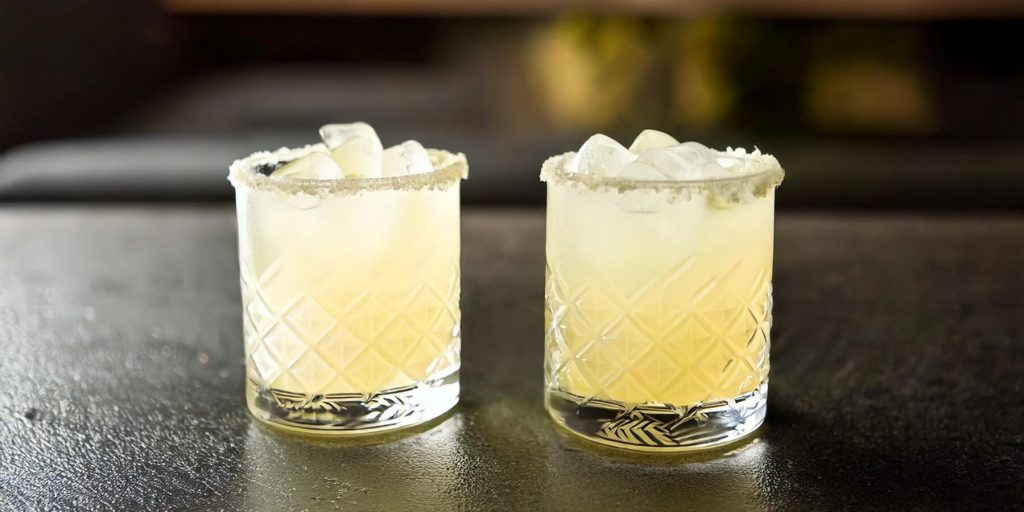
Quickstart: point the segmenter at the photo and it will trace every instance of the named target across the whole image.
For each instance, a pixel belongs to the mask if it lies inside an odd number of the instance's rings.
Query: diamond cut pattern
[[[415,384],[449,372],[458,367],[460,350],[459,267],[457,262],[438,261],[427,257],[405,281],[385,273],[375,278],[387,281],[391,288],[370,284],[357,292],[350,292],[353,286],[340,271],[323,276],[306,275],[275,262],[268,264],[261,275],[256,275],[245,261],[241,261],[241,282],[244,314],[243,327],[246,344],[249,377],[261,386],[306,394],[343,393],[374,393],[382,390]],[[395,281],[416,284],[395,289]]]
[[[674,267],[637,285],[624,286],[575,261],[572,266],[548,263],[546,290],[546,378],[548,387],[591,399],[608,399],[630,403],[658,403],[685,405],[732,398],[753,390],[767,378],[771,301],[770,272],[742,260],[726,263],[701,261],[697,254],[684,257]],[[709,277],[696,277],[709,274],[708,268],[719,268]]]

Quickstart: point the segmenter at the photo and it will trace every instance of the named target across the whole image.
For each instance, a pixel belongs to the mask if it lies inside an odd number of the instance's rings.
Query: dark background
[[[1024,202],[1024,59],[1020,59],[1023,4],[1016,2],[881,1],[843,2],[776,1],[720,3],[613,1],[565,4],[543,0],[506,2],[304,0],[122,1],[0,2],[0,152],[0,197],[15,200],[229,200],[231,190],[223,178],[229,161],[255,150],[314,141],[320,123],[363,120],[376,126],[387,146],[408,138],[467,153],[474,173],[463,194],[470,204],[540,204],[544,192],[536,177],[544,157],[577,148],[588,135],[601,130],[628,142],[641,128],[652,127],[717,147],[752,144],[779,157],[788,173],[779,201],[781,208],[1020,209]]]

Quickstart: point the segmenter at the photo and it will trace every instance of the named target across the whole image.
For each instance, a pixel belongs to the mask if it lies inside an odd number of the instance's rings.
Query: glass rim
[[[434,168],[430,172],[388,177],[365,177],[324,180],[291,177],[273,178],[256,170],[262,165],[276,165],[289,162],[315,152],[328,150],[324,144],[320,143],[297,148],[283,147],[274,151],[260,151],[234,161],[229,168],[228,180],[237,188],[253,190],[276,191],[288,194],[306,193],[313,195],[333,194],[339,195],[370,191],[386,191],[432,189],[446,188],[468,178],[468,163],[464,154],[429,148],[425,149]]]
[[[575,155],[575,151],[562,154],[551,157],[544,162],[540,178],[544,182],[557,185],[566,184],[579,184],[591,189],[613,189],[621,191],[636,190],[672,190],[741,187],[749,186],[755,189],[766,188],[777,188],[783,180],[785,173],[778,161],[771,155],[758,155],[760,169],[755,172],[736,176],[675,180],[643,180],[628,178],[599,176],[569,172],[565,167]]]

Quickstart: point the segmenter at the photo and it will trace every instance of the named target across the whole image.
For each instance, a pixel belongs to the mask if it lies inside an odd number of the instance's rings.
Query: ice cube
[[[319,180],[335,180],[343,178],[342,170],[332,157],[328,153],[321,151],[315,151],[299,158],[273,171],[271,178],[314,179]]]
[[[324,142],[331,151],[332,156],[346,177],[353,177],[360,178],[381,176],[382,156],[383,148],[381,142],[373,128],[368,124],[361,122],[356,123],[323,125],[320,129],[320,135]]]
[[[652,148],[642,151],[636,158],[635,162],[623,169],[619,176],[625,178],[643,180],[674,180],[672,181],[703,179],[707,177],[707,167],[709,163],[714,164],[717,158],[717,153],[710,149],[696,142],[686,142],[680,144],[659,148]]]
[[[660,149],[678,145],[679,143],[675,138],[661,131],[650,129],[646,129],[638,135],[629,148],[630,152],[637,154],[650,149]]]
[[[602,134],[596,134],[586,141],[569,164],[569,171],[583,174],[607,177],[616,177],[620,171],[635,160],[637,156],[613,139]]]
[[[723,169],[727,170],[732,168],[740,164],[740,162],[738,159],[727,157],[719,157],[716,161],[717,165]]]
[[[694,162],[695,155],[687,147],[675,146],[670,148],[662,148],[643,151],[632,164],[623,169],[619,176],[624,178],[644,180],[670,180],[693,179],[689,170],[700,164]]]
[[[616,176],[627,179],[651,181],[661,181],[673,179],[659,170],[659,168],[647,161],[645,161],[638,159],[629,164],[620,171]]]
[[[688,159],[695,162],[699,161],[704,162],[710,161],[717,157],[718,152],[707,147],[697,142],[690,141],[681,143],[676,147],[671,149],[674,151],[689,155]]]
[[[679,142],[668,134],[654,130],[644,130],[634,141],[628,150],[609,137],[599,134],[589,138],[568,164],[567,171],[598,176],[650,181],[684,181],[727,178],[746,174],[751,168],[751,162],[761,158],[762,154],[758,149],[748,152],[742,148],[729,148],[725,151],[716,151],[696,142]]]
[[[426,150],[420,143],[410,140],[391,147],[383,151],[381,168],[383,177],[390,177],[431,172],[433,167]]]
[[[734,165],[729,168],[724,167],[721,162],[715,161],[710,161],[705,164],[701,172],[703,179],[707,179],[726,178],[735,176],[736,174],[735,170],[740,168]]]

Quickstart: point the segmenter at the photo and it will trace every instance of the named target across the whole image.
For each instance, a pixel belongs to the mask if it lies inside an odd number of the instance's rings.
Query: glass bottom
[[[550,388],[545,396],[546,408],[556,423],[573,433],[594,442],[626,449],[657,452],[678,452],[711,448],[737,441],[754,432],[765,420],[767,400],[767,383],[763,383],[758,389],[732,399],[687,406],[674,406],[666,404],[632,404],[605,399],[587,398]]]
[[[300,433],[330,436],[362,435],[395,430],[421,424],[442,415],[456,405],[460,396],[459,371],[457,368],[444,376],[413,385],[383,390],[372,394],[360,393],[350,393],[308,394],[264,387],[250,379],[248,383],[247,400],[250,412],[258,419],[272,426]]]

